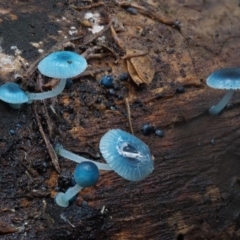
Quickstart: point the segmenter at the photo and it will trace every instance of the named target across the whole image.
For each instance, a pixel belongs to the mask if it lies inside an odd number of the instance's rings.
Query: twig
[[[100,51],[101,49],[101,47],[99,46],[94,46],[89,48],[86,50],[86,51],[81,54],[81,55],[87,59],[88,56],[95,53],[95,51]]]
[[[118,60],[119,58],[118,54],[108,46],[104,44],[97,43],[99,47],[100,45],[101,47],[106,49],[107,50]]]
[[[43,101],[43,107],[44,115],[47,123],[50,139],[52,136],[53,130],[52,126],[48,112],[46,105],[46,101],[44,99]]]
[[[52,103],[52,105],[51,103],[49,107],[50,109],[53,113],[53,115],[54,113],[58,121],[61,121],[62,120],[61,116],[57,113],[54,107],[54,103]]]
[[[75,10],[81,11],[82,10],[89,9],[101,6],[104,6],[105,5],[104,2],[97,2],[99,3],[94,3],[87,6],[77,7],[73,5],[71,5],[69,6]]]
[[[54,221],[50,216],[50,215],[46,213],[47,203],[44,199],[42,202],[43,202],[43,208],[42,213],[47,222],[49,227],[52,229],[54,228]]]
[[[99,68],[99,69],[88,70],[72,78],[72,80],[75,80],[81,78],[79,77],[91,76],[93,77],[95,75],[102,72],[106,71],[106,69]]]
[[[43,130],[43,128],[37,112],[37,106],[34,102],[32,106],[34,114],[37,121],[37,124],[42,137],[44,141],[48,152],[50,156],[51,160],[53,164],[53,165],[58,173],[60,173],[60,167],[58,162],[58,158],[49,140],[46,136]]]
[[[45,100],[41,101],[43,102],[43,110],[45,118],[47,122],[48,129],[50,137],[52,137],[52,127],[49,115],[47,109],[46,105],[46,101]],[[37,80],[37,85],[38,89],[42,92],[43,79],[41,75],[42,74],[39,74]]]
[[[104,113],[106,114],[110,113],[115,115],[119,115],[122,116],[122,113],[116,110],[114,110],[108,109],[107,111],[106,109]]]
[[[25,173],[30,180],[32,183],[33,181],[33,179],[29,172],[26,170],[25,169]]]
[[[144,7],[131,3],[127,2],[120,2],[119,5],[124,8],[129,7],[137,8],[141,14],[142,14],[148,17],[155,19],[160,22],[168,26],[170,26],[176,29],[180,32],[181,30],[180,22],[175,20],[176,21],[170,20],[160,16],[157,14],[151,11],[150,11]]]
[[[104,29],[97,33],[89,35],[84,39],[83,44],[84,45],[86,45],[92,42],[104,34],[110,27],[114,21],[114,18],[112,18],[108,24]]]
[[[123,42],[117,35],[117,34],[112,25],[110,26],[111,30],[112,36],[115,42],[120,49],[125,52],[126,51],[125,46]]]
[[[22,67],[24,71],[28,71],[27,70],[26,66],[22,59],[19,59],[19,61],[21,65],[21,67]]]
[[[131,120],[131,115],[129,102],[128,98],[125,98],[125,103],[127,111],[127,116],[130,130],[132,134],[134,134]]]
[[[87,60],[96,59],[102,59],[108,56],[112,56],[112,54],[110,53],[98,53],[94,54],[91,54],[86,57]]]
[[[37,79],[37,90],[41,92],[43,91],[42,88],[43,83],[43,79],[41,74],[38,74]]]
[[[62,218],[62,219],[68,223],[69,223],[70,226],[74,228],[75,228],[75,225],[74,225],[65,217],[63,213],[59,216]]]
[[[148,51],[140,53],[137,53],[127,54],[120,58],[123,59],[127,59],[136,57],[143,56],[148,54]]]

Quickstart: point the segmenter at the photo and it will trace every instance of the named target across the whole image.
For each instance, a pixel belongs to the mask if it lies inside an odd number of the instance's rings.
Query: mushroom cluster
[[[58,144],[55,146],[55,150],[58,155],[79,163],[86,161],[94,163],[101,170],[112,170],[125,179],[132,181],[139,181],[145,179],[153,171],[154,167],[153,157],[147,145],[139,139],[133,135],[119,129],[113,129],[106,132],[100,140],[100,150],[104,159],[108,163],[100,163],[77,155],[63,148],[63,146]]]
[[[100,163],[77,155],[63,148],[64,147],[58,143],[55,147],[56,154],[79,163],[74,170],[74,178],[76,185],[70,188],[65,193],[61,192],[56,194],[55,201],[60,207],[66,207],[69,205],[69,201],[80,191],[84,188],[92,186],[96,184],[99,178],[99,170],[111,171],[112,170],[125,179],[132,181],[139,181],[144,179],[154,170],[153,158],[147,145],[136,137],[119,129],[113,129],[104,134],[100,141],[100,150],[107,163]],[[59,78],[59,83],[55,88],[50,91],[36,93],[25,91],[16,83],[10,82],[4,84],[0,86],[0,100],[1,100],[7,103],[13,108],[18,109],[23,103],[30,103],[35,100],[42,100],[56,96],[62,92],[66,85],[67,79],[74,77],[82,73],[87,67],[87,62],[82,56],[70,51],[61,51],[52,53],[40,61],[38,65],[38,69],[41,74],[50,78]],[[112,84],[113,78],[106,76],[102,83],[107,87]]]
[[[56,144],[55,151],[58,155],[78,163],[73,173],[76,184],[64,193],[62,192],[56,193],[55,202],[62,207],[67,207],[71,199],[84,188],[94,186],[97,182],[99,178],[99,170],[113,171],[123,178],[130,181],[140,181],[144,179],[152,173],[154,169],[154,160],[152,155],[148,146],[138,138],[126,132],[119,129],[111,129],[101,137],[99,147],[102,155],[107,163],[100,163],[77,155],[67,150],[60,144]],[[0,86],[0,100],[8,103],[13,108],[18,109],[24,103],[30,103],[34,100],[42,100],[48,98],[55,97],[63,91],[66,85],[67,80],[80,74],[87,68],[87,63],[84,57],[76,53],[69,51],[58,51],[50,54],[39,62],[38,69],[41,74],[50,78],[55,78],[59,79],[59,84],[53,90],[39,93],[34,93],[22,90],[18,84],[13,82],[6,83]],[[235,89],[240,89],[240,68],[225,68],[213,72],[206,80],[207,85],[213,88],[220,89],[227,89],[226,93],[219,103],[209,109],[210,115],[218,115],[228,103],[232,96]],[[106,75],[101,80],[101,84],[106,87],[112,87],[114,79],[111,75]],[[154,127],[146,123],[142,130],[144,135],[148,135],[154,131]],[[157,136],[163,136],[164,134],[162,130],[158,129]],[[129,76],[126,75],[124,79]]]
[[[92,186],[96,183],[98,178],[96,173],[98,169],[107,171],[112,170],[125,179],[132,181],[139,181],[145,179],[154,169],[153,157],[147,145],[135,136],[119,129],[113,129],[106,132],[100,140],[100,150],[104,159],[106,160],[107,164],[94,161],[77,155],[63,148],[63,146],[59,144],[55,145],[55,150],[58,155],[76,162],[79,163],[74,172],[74,178],[77,184],[73,187],[68,189],[65,194],[63,193],[58,193],[55,198],[56,203],[60,206],[65,207],[69,206],[69,200],[73,198],[82,188]],[[85,167],[91,169],[96,168],[97,170],[86,171]],[[86,185],[86,182],[91,183]]]
[[[61,93],[64,89],[68,78],[71,78],[76,76],[83,72],[87,67],[87,63],[84,57],[76,53],[68,51],[60,51],[52,53],[40,61],[38,65],[38,69],[42,75],[52,78],[60,78],[59,83],[57,87],[50,91],[45,92],[37,93],[26,92],[21,89],[18,84],[11,82],[6,83],[0,86],[0,100],[8,103],[12,107],[16,109],[20,107],[24,103],[30,103],[34,100],[41,100],[54,97]]]

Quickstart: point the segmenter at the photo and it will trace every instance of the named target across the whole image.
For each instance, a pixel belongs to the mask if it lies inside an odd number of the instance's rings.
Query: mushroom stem
[[[61,79],[60,78],[59,83],[53,90],[45,92],[39,93],[34,93],[26,92],[27,95],[29,99],[29,102],[32,102],[34,100],[42,100],[48,98],[54,97],[61,93],[64,89],[66,84],[67,79]]]
[[[58,143],[55,147],[55,150],[57,154],[61,156],[76,162],[79,163],[83,162],[84,161],[89,161],[95,164],[101,170],[105,170],[107,171],[112,170],[108,164],[102,163],[97,162],[80,156],[73,153],[63,148],[63,146],[59,144]]]
[[[75,186],[70,188],[64,193],[61,192],[57,194],[55,198],[55,202],[60,206],[63,207],[67,207],[69,205],[69,201],[84,188],[77,184]]]
[[[217,105],[211,107],[209,110],[210,115],[211,115],[215,116],[219,114],[228,103],[230,100],[233,94],[233,91],[235,90],[230,89],[228,90],[227,91],[223,97]]]

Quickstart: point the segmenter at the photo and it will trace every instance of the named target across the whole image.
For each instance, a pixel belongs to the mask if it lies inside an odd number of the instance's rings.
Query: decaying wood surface
[[[154,62],[155,75],[151,84],[138,87],[132,82],[120,85],[120,90],[116,90],[116,94],[128,98],[131,111],[131,118],[134,134],[148,144],[155,158],[155,171],[142,182],[128,182],[112,172],[102,172],[96,187],[86,189],[79,194],[77,200],[69,208],[61,208],[54,204],[53,196],[59,189],[64,190],[70,185],[71,175],[75,164],[65,159],[60,159],[61,175],[55,172],[38,129],[30,106],[26,106],[17,112],[0,103],[1,118],[0,123],[2,137],[0,143],[1,163],[0,173],[1,179],[0,216],[1,226],[8,226],[8,231],[0,231],[1,239],[152,239],[160,240],[227,239],[240,239],[240,118],[240,94],[237,90],[232,100],[233,105],[214,118],[208,115],[208,109],[223,96],[224,91],[212,90],[205,85],[205,79],[214,70],[225,67],[240,67],[240,9],[238,1],[231,0],[197,1],[184,0],[158,1],[138,1],[133,2],[164,18],[175,19],[181,22],[181,32],[144,15],[130,15],[120,5],[113,3],[108,5],[108,1],[97,9],[102,12],[108,12],[121,21],[127,30],[117,35],[130,48],[148,51]],[[64,91],[55,103],[49,101],[57,114],[48,109],[54,127],[53,136],[50,140],[53,145],[59,141],[65,148],[87,157],[98,156],[98,144],[102,135],[111,128],[120,128],[129,132],[126,106],[124,101],[108,94],[108,90],[98,84],[101,74],[94,77],[85,77],[74,81],[74,89]],[[126,70],[123,59],[115,65],[115,57],[102,60],[105,65],[97,59],[90,62],[92,67],[111,67],[113,76],[117,76]],[[149,123],[156,127],[164,130],[165,134],[163,138],[153,135],[143,136],[140,129],[144,123]],[[9,135],[9,130],[20,122],[21,126],[17,128],[16,134]],[[180,94],[175,91],[180,86],[185,86],[185,92]],[[66,10],[61,6],[65,15],[70,16],[71,10]],[[47,127],[42,116],[42,123],[47,135]],[[78,14],[81,19],[85,11]],[[100,97],[101,103],[95,103]],[[78,1],[68,1],[74,4]],[[111,105],[116,110],[110,110]]]

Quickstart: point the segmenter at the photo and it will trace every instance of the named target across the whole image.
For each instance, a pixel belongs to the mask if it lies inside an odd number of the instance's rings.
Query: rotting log
[[[240,194],[239,137],[240,104],[238,92],[234,93],[232,109],[226,109],[218,116],[210,117],[207,110],[222,97],[225,91],[215,91],[206,87],[203,80],[214,70],[221,67],[240,66],[239,20],[240,10],[235,1],[205,1],[194,5],[186,1],[148,1],[155,5],[150,9],[159,8],[159,12],[171,15],[183,23],[181,33],[145,17],[139,15],[137,19],[124,13],[119,6],[111,6],[111,11],[129,24],[128,29],[133,39],[128,45],[150,49],[150,56],[154,59],[156,72],[153,82],[148,86],[138,88],[131,82],[127,84],[129,101],[134,134],[148,144],[155,158],[155,171],[142,182],[127,182],[113,172],[102,172],[100,180],[95,188],[86,189],[78,195],[77,201],[67,208],[61,208],[55,205],[52,197],[59,185],[63,189],[68,187],[75,164],[65,159],[60,159],[61,175],[55,173],[35,123],[31,108],[27,106],[16,113],[0,102],[1,115],[5,117],[0,119],[1,133],[0,151],[1,155],[0,184],[1,192],[1,220],[13,225],[17,232],[2,236],[2,239],[76,239],[175,239],[179,240],[198,239],[239,239],[240,206],[239,201]],[[64,92],[58,99],[58,104],[54,105],[60,119],[49,111],[53,123],[55,136],[51,139],[52,143],[60,142],[68,149],[80,154],[93,153],[97,153],[99,139],[109,128],[119,128],[129,131],[124,101],[117,101],[110,98],[117,108],[111,112],[103,105],[97,105],[94,100],[101,96],[103,102],[108,100],[106,91],[92,78],[85,78],[74,82],[74,90]],[[141,133],[141,126],[148,122],[166,132],[162,139],[154,135],[144,137]],[[144,28],[144,34],[140,36],[134,34],[138,25]],[[177,94],[176,89],[180,84],[185,86],[185,93]],[[15,135],[8,133],[11,129],[20,123]],[[136,1],[145,7],[149,7],[145,1]],[[113,73],[117,75],[122,70],[121,65],[119,72],[113,68]],[[46,125],[44,117],[39,113],[42,123]],[[123,40],[129,40],[129,36],[122,35]],[[107,6],[101,9],[106,10]]]
[[[154,136],[143,137],[139,131],[139,127],[135,127],[136,135],[149,144],[155,159],[155,171],[145,180],[137,183],[125,181],[112,172],[105,173],[97,185],[97,189],[85,190],[81,195],[80,203],[83,198],[92,208],[101,210],[104,205],[105,209],[103,216],[104,220],[102,232],[110,239],[179,239],[182,235],[186,239],[205,239],[209,236],[213,239],[225,239],[229,236],[238,236],[238,232],[235,230],[238,220],[239,173],[240,169],[238,165],[239,157],[239,133],[239,103],[232,110],[226,110],[218,117],[209,116],[207,110],[214,100],[212,96],[218,97],[210,89],[205,89],[191,91],[171,99],[155,101],[148,109],[152,114],[148,115],[143,115],[141,120],[138,115],[134,121],[134,126],[140,126],[143,121],[154,123],[158,126],[164,126],[165,138]],[[90,138],[94,143],[95,138],[99,141],[99,136],[94,137],[96,129],[88,127],[78,128],[72,136],[75,141],[83,142]],[[123,118],[116,118],[111,114],[101,120],[101,131],[105,132],[109,128],[108,123],[114,122],[114,126],[126,126],[127,120]],[[71,149],[77,152],[77,146],[70,140],[66,145],[74,144]],[[95,125],[94,120],[88,125]],[[234,97],[236,102],[239,94]],[[70,218],[72,213],[67,211]],[[78,224],[74,220],[73,225]],[[63,214],[67,210],[62,210]]]

